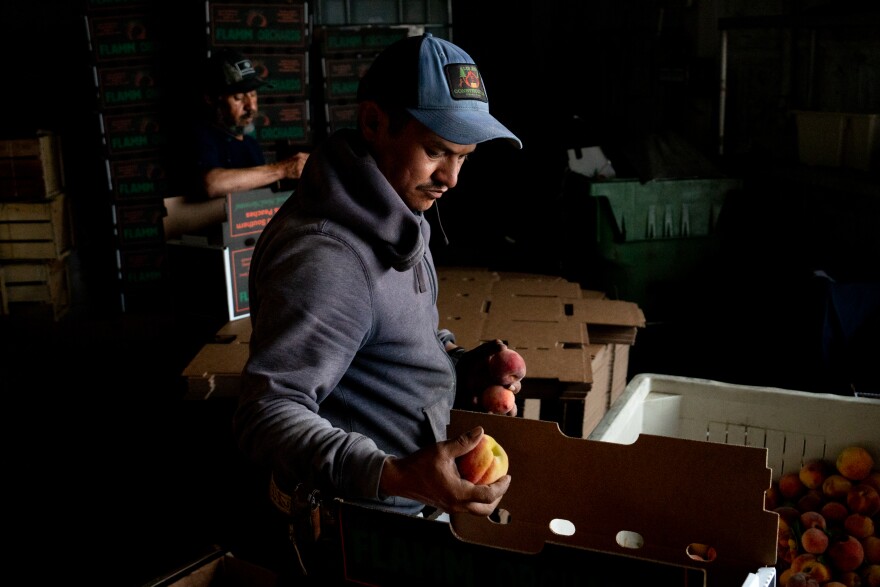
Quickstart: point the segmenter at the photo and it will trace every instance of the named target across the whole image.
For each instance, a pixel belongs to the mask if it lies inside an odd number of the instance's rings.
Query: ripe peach
[[[773,483],[765,492],[764,507],[767,511],[772,511],[781,505],[781,501],[782,497],[777,484]]]
[[[851,512],[863,514],[867,516],[873,516],[880,511],[880,493],[872,487],[866,484],[861,483],[854,486],[848,493],[846,498],[846,502]]]
[[[865,538],[874,534],[874,523],[872,519],[862,514],[852,513],[844,521],[844,528],[848,534],[858,539]]]
[[[807,490],[800,478],[798,473],[793,471],[782,474],[778,482],[780,492],[784,498],[794,501],[801,497]]]
[[[848,587],[847,585],[838,581],[830,581],[826,583],[825,582],[824,587]]]
[[[848,446],[841,450],[836,459],[836,466],[841,475],[853,481],[859,481],[866,478],[871,473],[874,463],[872,455],[865,449],[859,446]]]
[[[856,570],[862,563],[864,559],[864,550],[859,540],[851,536],[845,535],[839,539],[831,542],[826,551],[825,555],[835,569],[843,572]]]
[[[870,486],[880,492],[880,471],[872,471],[865,479],[861,480],[861,482]]]
[[[825,519],[828,527],[838,527],[842,526],[845,519],[850,513],[848,509],[843,503],[836,501],[825,502],[819,512]]]
[[[819,512],[813,511],[802,512],[799,518],[803,529],[816,528],[823,530],[827,529],[827,523],[824,517]]]
[[[509,464],[507,455],[503,448],[493,437],[484,433],[479,442],[471,451],[457,458],[457,467],[462,477],[472,483],[486,485],[491,484],[507,473]]]
[[[821,488],[828,474],[826,463],[820,459],[809,459],[803,463],[798,473],[801,482],[809,489],[814,489]]]
[[[808,553],[818,555],[824,553],[828,546],[829,542],[828,536],[822,528],[816,527],[810,527],[805,530],[801,536],[801,543],[803,550]]]
[[[805,566],[818,560],[816,555],[809,553],[803,553],[798,555],[792,560],[791,567],[795,573],[802,572]]]
[[[860,540],[862,544],[865,557],[865,561],[869,564],[880,564],[880,537],[874,535],[872,536],[868,536]]]
[[[813,511],[814,513],[820,509],[825,500],[825,499],[820,489],[808,489],[806,493],[799,498],[796,505],[801,512]]]
[[[777,584],[781,587],[787,587],[789,579],[791,578],[794,573],[789,566],[789,568],[785,569],[782,573],[778,575],[777,580]]]
[[[509,389],[500,385],[493,385],[488,387],[482,392],[481,399],[481,405],[488,413],[504,415],[511,413],[516,409],[515,394]]]
[[[778,558],[790,564],[793,559],[797,554],[798,546],[794,531],[790,525],[781,516],[778,522],[777,539],[777,554]]]
[[[823,483],[822,488],[824,494],[827,498],[838,500],[845,499],[846,495],[852,486],[852,481],[841,475],[836,473],[828,476]]]
[[[866,566],[862,571],[861,576],[863,587],[880,587],[880,564],[872,564]]]
[[[501,351],[489,356],[488,361],[489,371],[492,378],[493,382],[504,386],[508,386],[524,378],[526,374],[526,367],[525,362],[520,354],[514,350],[505,346]]]
[[[826,583],[831,579],[832,575],[831,569],[825,564],[817,559],[815,560],[806,562],[801,568],[801,572],[807,574],[809,578],[814,579],[817,583],[822,584]]]
[[[861,587],[862,583],[861,577],[854,571],[846,571],[848,572],[838,573],[836,579],[846,587]]]
[[[811,577],[806,573],[802,572],[795,572],[789,574],[784,583],[782,581],[782,577],[780,577],[780,585],[783,587],[819,587],[819,582],[815,579]]]
[[[786,522],[788,526],[791,526],[800,520],[801,512],[792,506],[781,506],[774,509],[774,511],[780,516],[780,525],[782,521]]]

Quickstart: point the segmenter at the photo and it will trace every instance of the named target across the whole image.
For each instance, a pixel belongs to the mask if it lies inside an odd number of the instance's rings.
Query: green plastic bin
[[[591,182],[588,189],[595,206],[596,251],[600,259],[595,269],[601,287],[610,297],[639,303],[649,321],[665,319],[684,300],[693,284],[718,250],[719,240],[716,228],[725,201],[730,193],[743,187],[741,179],[659,179],[641,183],[637,180],[619,179]]]

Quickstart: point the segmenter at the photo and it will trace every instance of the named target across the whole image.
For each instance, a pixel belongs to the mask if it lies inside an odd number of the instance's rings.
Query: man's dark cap
[[[273,87],[265,78],[268,72],[261,68],[259,72],[252,60],[235,50],[226,48],[215,51],[209,60],[205,88],[207,92],[220,95],[229,95],[239,93],[244,93],[264,87]]]

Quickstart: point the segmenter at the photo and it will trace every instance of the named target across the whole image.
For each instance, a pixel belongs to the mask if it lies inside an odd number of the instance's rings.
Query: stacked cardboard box
[[[527,373],[520,396],[523,417],[556,421],[567,435],[586,437],[626,386],[629,349],[635,342],[637,330],[645,325],[645,317],[636,303],[605,299],[602,293],[582,289],[579,284],[558,277],[465,268],[439,268],[438,274],[440,281],[438,304],[441,326],[455,333],[457,343],[466,348],[473,348],[484,342],[499,339],[522,355],[527,364]]]
[[[441,326],[455,332],[457,344],[471,349],[486,341],[500,339],[523,356],[527,365],[527,374],[518,398],[520,416],[555,421],[566,434],[582,438],[590,433],[625,387],[630,346],[635,343],[637,330],[645,325],[644,315],[635,303],[603,299],[597,292],[583,291],[578,284],[560,278],[530,274],[501,273],[480,269],[440,268],[437,273],[440,280],[438,307]],[[238,394],[238,377],[248,356],[250,321],[233,319],[217,333],[217,341],[204,346],[183,372],[189,383],[187,398],[198,399]]]

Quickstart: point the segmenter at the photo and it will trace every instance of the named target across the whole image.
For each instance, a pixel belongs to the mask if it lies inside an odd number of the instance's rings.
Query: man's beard
[[[238,125],[232,126],[228,128],[229,132],[237,136],[239,135],[250,134],[254,133],[255,129],[255,125],[252,121],[245,126]]]

